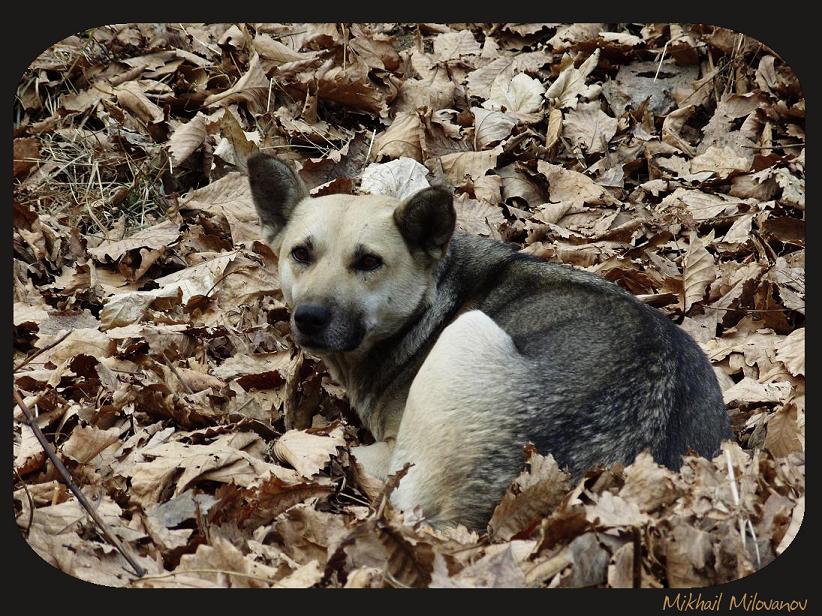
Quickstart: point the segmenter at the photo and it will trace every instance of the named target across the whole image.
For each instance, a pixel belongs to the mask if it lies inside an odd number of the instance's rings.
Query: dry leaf
[[[266,109],[270,89],[269,80],[261,66],[259,54],[255,52],[250,60],[247,72],[229,89],[219,93],[211,95],[204,100],[204,106],[211,106],[218,105],[225,106],[240,102],[244,102],[251,112],[261,112]]]
[[[380,164],[372,163],[363,171],[360,189],[364,192],[374,194],[380,194],[400,199],[404,199],[429,186],[426,177],[428,173],[427,168],[411,158],[402,158]]]
[[[684,306],[683,310],[687,312],[693,304],[702,300],[707,288],[716,278],[716,270],[713,257],[706,249],[701,239],[692,234],[688,250],[684,258],[683,274]]]
[[[179,226],[170,220],[165,220],[159,224],[149,227],[121,240],[105,240],[95,248],[88,249],[88,253],[100,262],[104,261],[107,257],[114,260],[119,259],[128,251],[141,248],[158,249],[167,247],[176,241],[179,237]]]
[[[326,436],[317,435],[299,430],[289,430],[275,443],[273,451],[278,458],[289,463],[304,477],[310,478],[322,469],[329,462],[331,455],[336,455],[337,449],[345,444],[342,436],[343,432],[341,428],[337,428]]]
[[[170,136],[167,146],[173,164],[177,165],[184,161],[200,147],[204,142],[207,136],[205,116],[199,112],[194,118],[184,124],[179,125]]]
[[[508,540],[522,533],[530,531],[538,522],[540,518],[549,513],[560,503],[567,489],[569,476],[560,470],[552,455],[542,456],[532,449],[529,453],[529,470],[525,471],[512,483],[494,512],[489,523],[489,528],[494,536],[503,540]]]
[[[615,135],[617,128],[617,119],[609,116],[602,111],[598,103],[593,103],[580,104],[566,114],[563,123],[562,135],[587,152],[591,153],[606,152],[610,141]]]
[[[779,346],[776,353],[776,358],[783,363],[793,376],[799,376],[800,375],[805,376],[805,328],[800,328],[790,333],[782,342]]]

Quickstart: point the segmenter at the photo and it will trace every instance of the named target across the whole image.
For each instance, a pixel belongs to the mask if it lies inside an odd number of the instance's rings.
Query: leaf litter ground
[[[101,518],[148,573],[138,580],[69,492],[17,408],[14,417],[14,497],[18,525],[35,552],[54,566],[81,579],[114,586],[233,587],[705,586],[745,576],[777,557],[795,537],[804,513],[805,382],[804,339],[804,97],[794,74],[775,53],[757,41],[722,28],[668,24],[149,24],[100,27],[68,38],[47,49],[26,71],[17,90],[14,142],[14,384]],[[314,194],[362,192],[404,195],[437,180],[454,188],[460,229],[514,243],[533,255],[596,272],[665,312],[700,343],[718,373],[735,435],[714,461],[687,455],[679,473],[660,467],[645,453],[629,465],[595,469],[574,485],[552,459],[526,447],[522,474],[511,484],[484,533],[432,529],[415,513],[398,514],[385,500],[400,475],[383,484],[354,465],[348,447],[371,440],[320,363],[293,346],[272,251],[262,241],[244,177],[246,156],[262,149],[292,161]]]

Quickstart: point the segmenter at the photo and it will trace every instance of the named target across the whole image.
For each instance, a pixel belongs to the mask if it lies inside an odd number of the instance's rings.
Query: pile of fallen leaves
[[[23,76],[17,92],[14,149],[14,382],[46,436],[107,525],[147,573],[139,580],[70,493],[17,408],[14,426],[14,497],[19,528],[39,556],[71,575],[101,584],[148,586],[700,586],[743,577],[777,557],[796,535],[804,510],[804,168],[804,99],[795,75],[776,54],[755,40],[721,28],[667,24],[144,24],[96,28],[61,41],[42,53]],[[246,157],[261,149],[291,160],[314,194],[362,192],[402,195],[435,181],[453,187],[461,229],[515,243],[528,253],[598,273],[667,313],[700,343],[718,373],[735,435],[714,461],[688,456],[677,474],[642,455],[630,466],[595,469],[574,485],[549,456],[526,449],[522,474],[512,483],[485,532],[431,529],[415,512],[397,513],[385,499],[402,476],[382,484],[356,467],[347,448],[371,439],[319,362],[293,346],[278,280],[275,255],[261,240],[244,173]]]

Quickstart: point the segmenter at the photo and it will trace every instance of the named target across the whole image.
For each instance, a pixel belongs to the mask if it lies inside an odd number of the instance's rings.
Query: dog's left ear
[[[285,163],[264,153],[256,153],[247,160],[249,182],[255,206],[268,240],[273,240],[286,224],[294,208],[300,201],[309,196],[308,190],[297,174]]]
[[[442,258],[445,254],[456,224],[456,214],[453,204],[453,197],[450,191],[441,186],[433,186],[419,191],[402,203],[394,212],[394,220],[407,243],[412,250],[421,250],[435,259]]]

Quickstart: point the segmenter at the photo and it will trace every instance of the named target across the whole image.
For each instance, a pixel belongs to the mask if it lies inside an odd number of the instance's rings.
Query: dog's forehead
[[[324,237],[336,244],[336,239],[344,240],[353,234],[361,240],[372,239],[377,241],[398,234],[393,219],[393,212],[401,202],[393,197],[377,195],[338,195],[334,194],[305,200],[299,204],[294,216],[295,230],[300,229],[308,231],[316,240]]]

